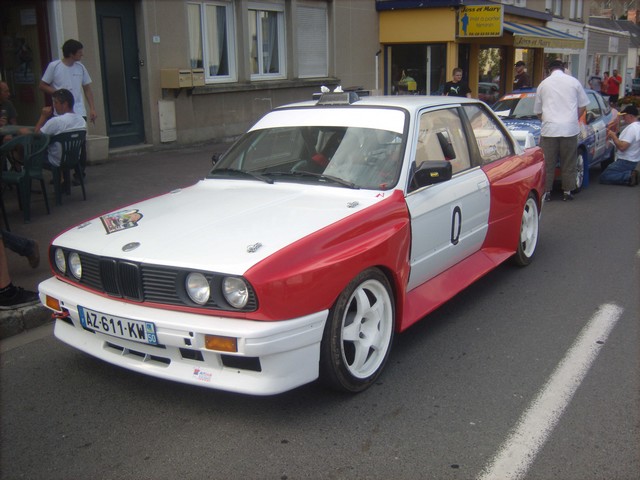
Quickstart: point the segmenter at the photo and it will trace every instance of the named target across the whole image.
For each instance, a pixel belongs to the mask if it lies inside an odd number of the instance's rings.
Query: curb
[[[18,334],[30,329],[44,325],[53,321],[50,310],[40,304],[33,304],[22,307],[8,310],[0,310],[0,339],[4,339]]]

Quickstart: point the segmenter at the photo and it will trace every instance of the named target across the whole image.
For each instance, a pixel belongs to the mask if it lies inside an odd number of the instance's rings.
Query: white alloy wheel
[[[525,266],[530,263],[535,252],[537,245],[539,233],[539,212],[537,202],[533,194],[529,194],[524,206],[521,222],[519,241],[517,251],[515,257],[515,261],[518,265]]]
[[[395,312],[389,282],[383,273],[375,268],[363,272],[354,279],[341,294],[329,314],[322,343],[321,356],[321,379],[332,388],[352,392],[359,392],[369,387],[379,376],[390,353],[394,330]]]

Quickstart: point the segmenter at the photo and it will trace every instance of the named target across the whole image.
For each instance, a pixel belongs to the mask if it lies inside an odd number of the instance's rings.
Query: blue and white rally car
[[[618,131],[618,122],[616,116],[607,102],[598,92],[591,90],[584,90],[590,102],[581,120],[581,133],[579,137],[576,184],[578,189],[589,185],[589,169],[600,164],[603,170],[610,163],[615,160],[615,148],[613,144],[607,141],[607,128]],[[505,95],[498,100],[492,107],[521,145],[526,148],[539,144],[541,126],[541,122],[533,111],[536,89],[521,89]]]

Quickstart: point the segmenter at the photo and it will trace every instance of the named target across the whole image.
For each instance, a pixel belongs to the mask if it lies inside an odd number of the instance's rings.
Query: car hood
[[[74,227],[53,240],[53,244],[101,256],[123,258],[131,261],[215,271],[241,275],[252,266],[286,246],[312,233],[374,204],[385,198],[385,194],[378,191],[278,182],[271,184],[249,181],[211,179],[201,181],[191,187],[179,190],[111,212]]]

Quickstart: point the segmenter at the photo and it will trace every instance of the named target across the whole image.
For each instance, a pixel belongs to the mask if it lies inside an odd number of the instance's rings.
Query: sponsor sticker
[[[196,367],[193,371],[193,376],[196,380],[204,382],[210,382],[212,377],[212,372]]]
[[[100,217],[107,234],[109,234],[135,227],[137,227],[140,220],[144,217],[136,208],[131,210],[123,210],[105,215]]]

